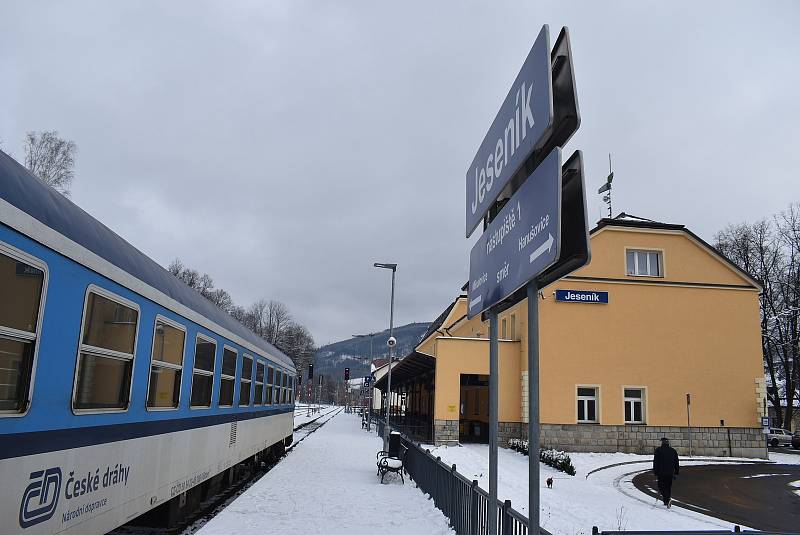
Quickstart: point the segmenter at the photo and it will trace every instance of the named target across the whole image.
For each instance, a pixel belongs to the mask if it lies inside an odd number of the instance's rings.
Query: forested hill
[[[351,378],[362,377],[369,373],[370,337],[362,338],[352,338],[333,343],[320,347],[315,354],[315,375],[319,373],[339,380],[343,378],[344,368],[349,367],[351,371]],[[429,327],[430,323],[411,323],[406,325],[394,328],[394,335],[398,343],[394,354],[401,357],[406,355],[413,350]],[[388,358],[388,349],[386,342],[389,337],[389,329],[375,334],[372,341],[374,358]]]

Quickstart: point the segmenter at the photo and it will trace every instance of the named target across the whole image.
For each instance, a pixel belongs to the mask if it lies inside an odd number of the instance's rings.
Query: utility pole
[[[388,451],[388,447],[390,428],[390,417],[392,401],[392,395],[391,384],[394,349],[396,341],[393,335],[393,313],[394,309],[395,277],[397,264],[389,263],[374,263],[375,268],[391,269],[392,273],[391,286],[389,339],[386,342],[389,347],[389,359],[387,377],[387,402],[386,424],[384,430],[384,450]]]

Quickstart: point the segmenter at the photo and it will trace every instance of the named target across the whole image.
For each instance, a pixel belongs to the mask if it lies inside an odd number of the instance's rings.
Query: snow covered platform
[[[268,473],[198,531],[199,535],[238,535],[274,533],[332,534],[339,533],[372,535],[383,534],[438,534],[453,533],[444,515],[409,480],[402,486],[398,475],[389,475],[382,486],[376,476],[376,453],[382,449],[382,441],[372,433],[362,430],[358,415],[340,413],[298,445]]]

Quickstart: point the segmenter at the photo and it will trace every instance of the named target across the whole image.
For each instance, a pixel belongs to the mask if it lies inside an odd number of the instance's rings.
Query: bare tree
[[[746,271],[762,284],[763,290],[759,297],[761,318],[762,349],[765,372],[768,378],[767,393],[770,404],[774,407],[779,427],[787,427],[793,419],[800,377],[800,205],[791,205],[787,210],[770,220],[762,220],[753,224],[731,225],[716,235],[717,248],[733,262]]]
[[[74,176],[75,155],[77,151],[76,144],[72,141],[61,138],[56,131],[44,131],[40,132],[28,132],[24,141],[25,159],[25,167],[42,181],[68,197],[70,193],[71,184]]]
[[[284,351],[299,368],[305,368],[312,360],[316,349],[313,338],[307,328],[294,321],[286,305],[278,301],[261,299],[246,308],[235,304],[228,292],[223,289],[215,288],[213,280],[209,275],[186,266],[178,259],[174,259],[167,268],[168,271],[219,307],[260,337]]]

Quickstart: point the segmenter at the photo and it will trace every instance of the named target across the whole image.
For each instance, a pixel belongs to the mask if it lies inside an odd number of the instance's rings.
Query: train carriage
[[[10,157],[0,151],[0,515],[3,533],[104,533],[171,500],[184,503],[186,495],[246,459],[291,441],[296,370],[286,355],[244,327],[56,191],[40,182]]]

